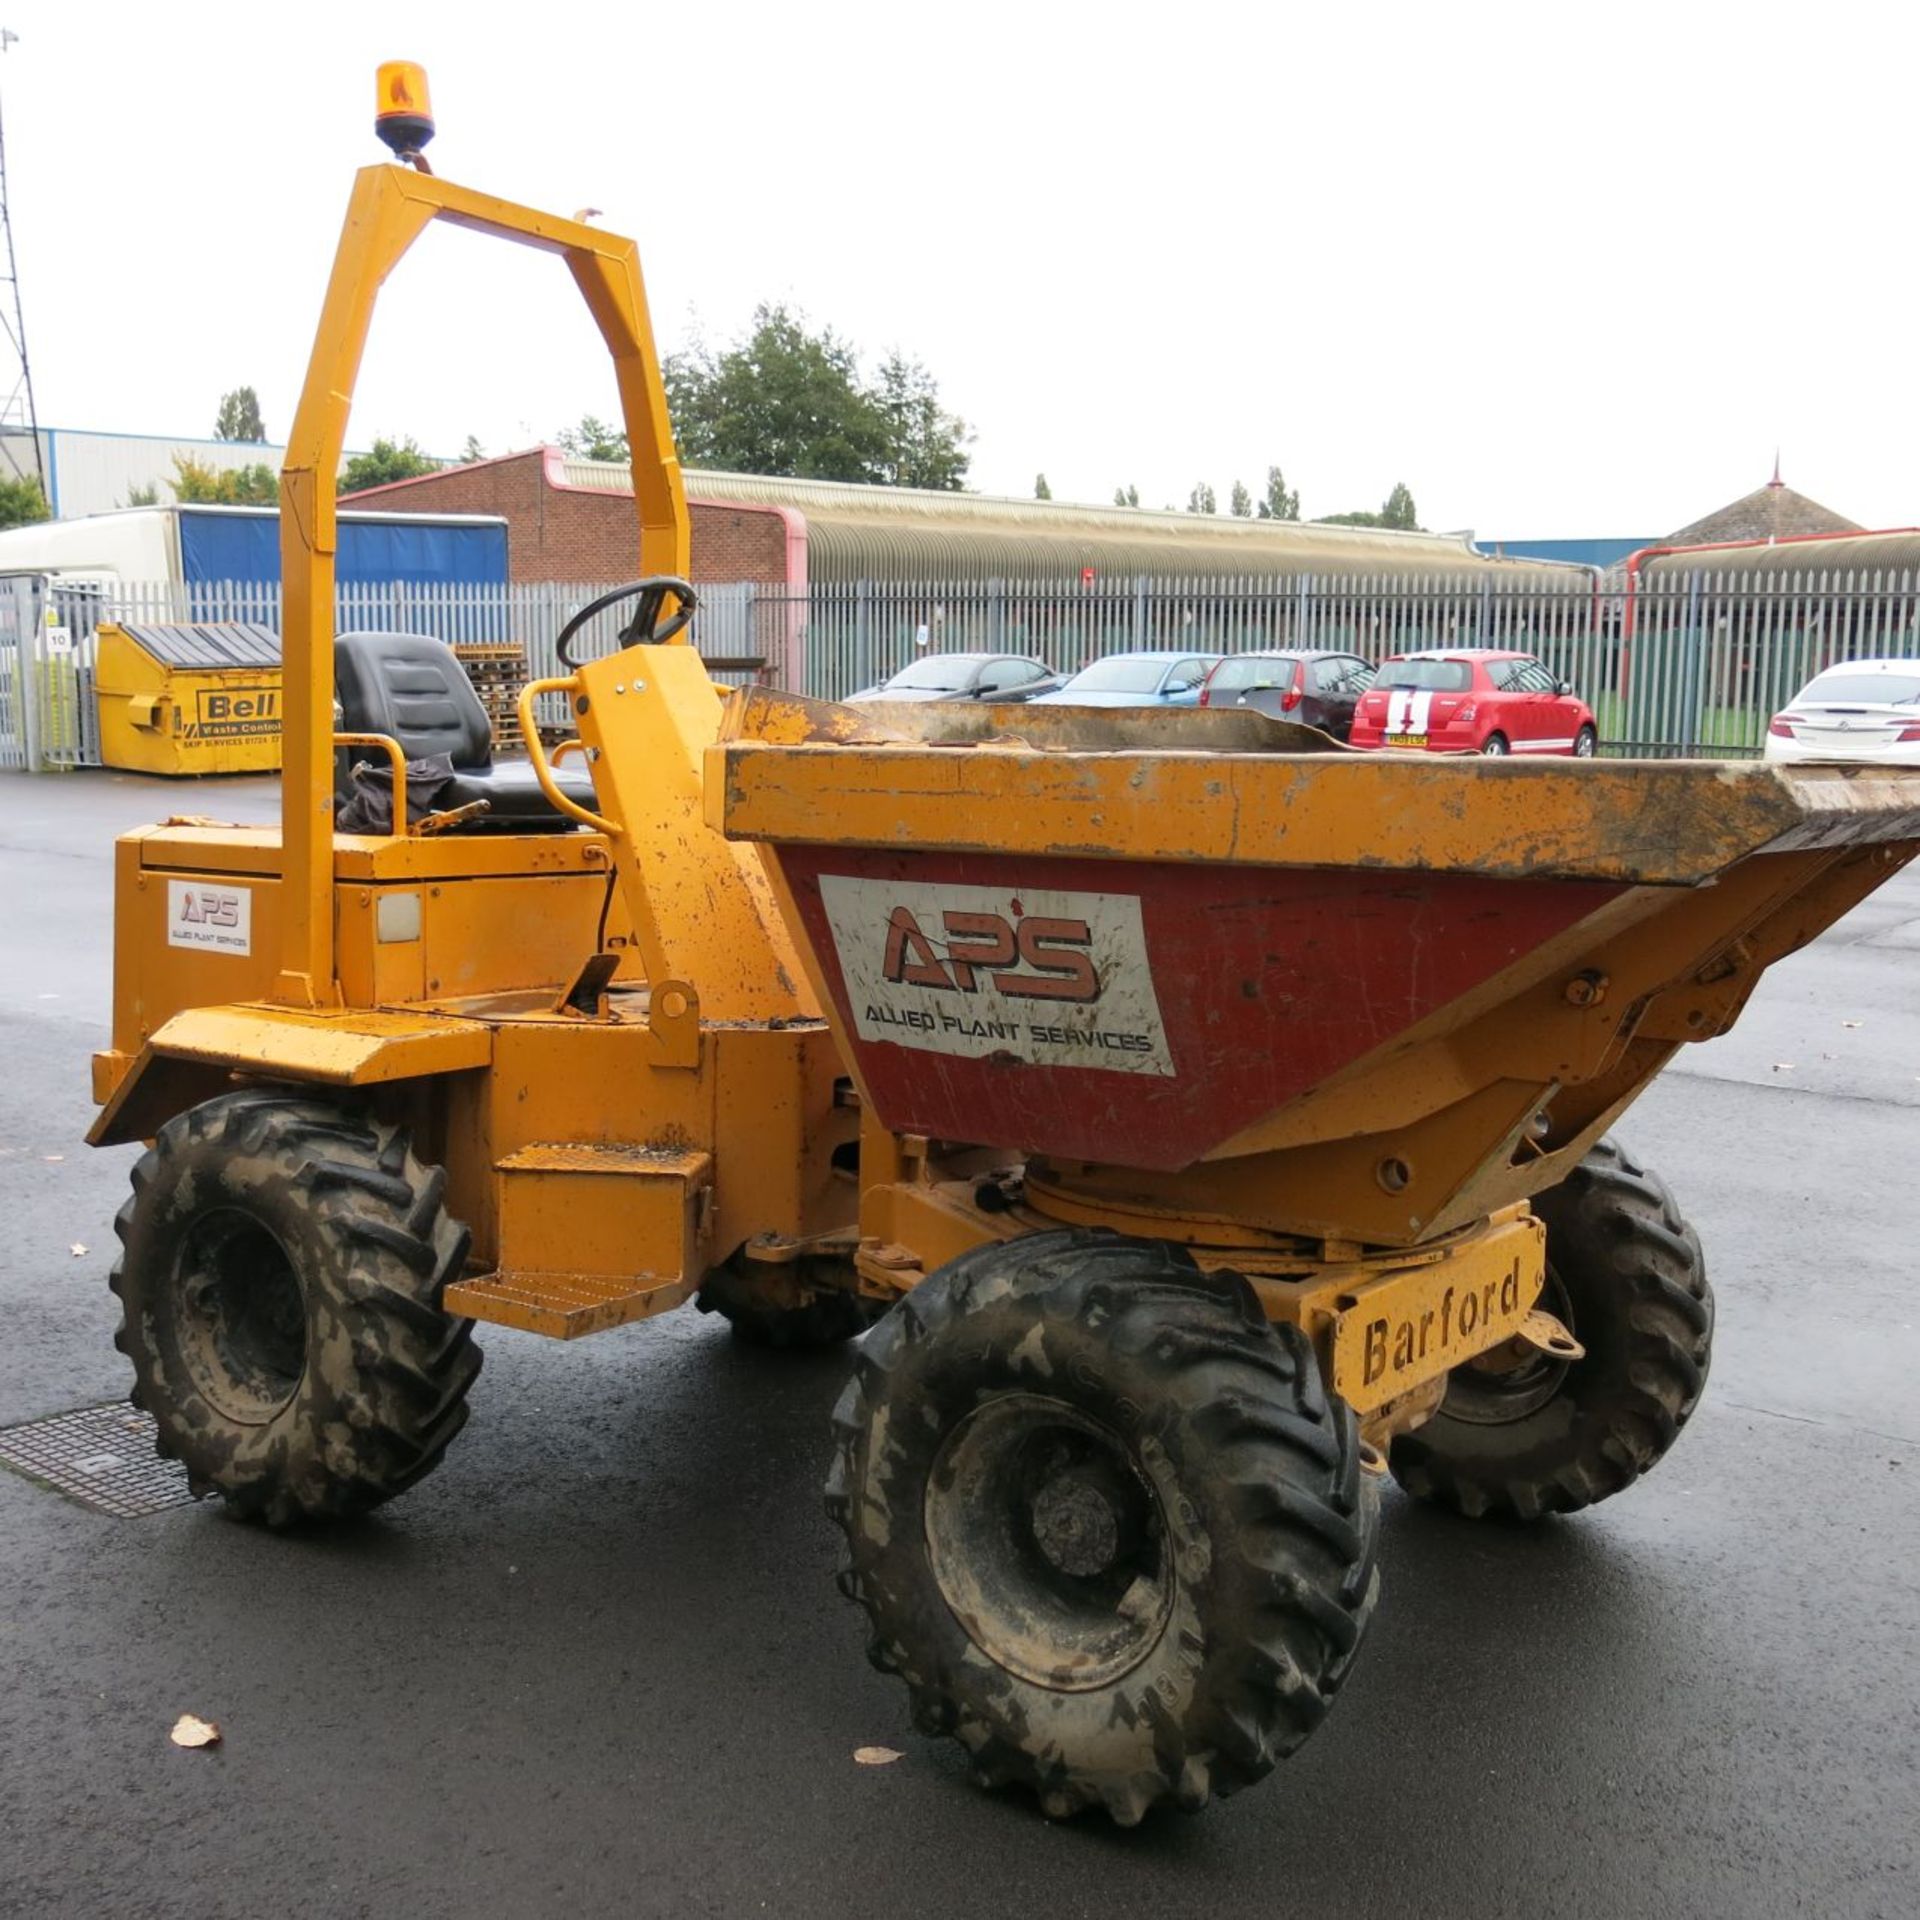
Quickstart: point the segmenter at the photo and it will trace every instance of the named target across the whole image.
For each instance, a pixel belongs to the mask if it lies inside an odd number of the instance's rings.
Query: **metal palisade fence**
[[[1920,657],[1920,573],[1818,570],[1764,575],[1668,565],[1628,590],[1570,570],[1564,582],[1500,573],[1368,578],[1156,579],[938,583],[858,582],[797,588],[706,584],[692,639],[723,682],[758,679],[829,699],[875,684],[925,651],[1012,651],[1068,672],[1111,652],[1167,648],[1222,653],[1324,646],[1376,660],[1421,647],[1492,646],[1536,653],[1593,705],[1604,752],[1664,756],[1697,753],[1742,757],[1758,754],[1768,720],[1818,670],[1837,661],[1879,656]],[[99,623],[242,620],[279,628],[279,587],[244,583],[156,584],[18,574],[0,577],[0,766],[77,767],[100,762],[93,684],[94,637]],[[518,642],[533,678],[558,674],[557,632],[608,583],[521,583],[489,586],[347,583],[336,594],[336,630],[394,629],[430,633],[449,642]],[[627,611],[619,606],[595,618],[580,650],[586,656],[612,649]]]
[[[867,582],[815,587],[802,594],[755,588],[751,608],[757,650],[776,655],[798,626],[805,693],[832,699],[877,683],[924,651],[1004,651],[1028,655],[1064,672],[1119,651],[1176,648],[1216,654],[1317,647],[1355,652],[1371,661],[1422,648],[1494,647],[1534,653],[1593,706],[1604,752],[1626,756],[1757,756],[1770,719],[1823,666],[1853,658],[1920,656],[1920,572],[1808,570],[1763,576],[1703,567],[1642,578],[1629,589],[1580,572],[1544,586],[1538,576],[1480,576],[1097,581],[1055,585],[987,582],[941,586]]]
[[[109,621],[142,624],[242,621],[280,630],[281,592],[277,583],[226,582],[158,583],[24,574],[0,577],[0,766],[51,770],[101,764],[94,673],[98,626]],[[525,652],[530,678],[560,676],[555,640],[568,619],[615,583],[523,583],[492,585],[351,582],[336,589],[335,631],[393,630],[431,634],[452,644],[516,642]],[[770,669],[741,663],[754,660],[751,589],[719,585],[703,588],[697,640],[721,682],[736,683],[766,677]],[[613,651],[630,603],[595,615],[576,645],[580,658]],[[542,720],[564,723],[564,701],[549,699],[542,706]]]

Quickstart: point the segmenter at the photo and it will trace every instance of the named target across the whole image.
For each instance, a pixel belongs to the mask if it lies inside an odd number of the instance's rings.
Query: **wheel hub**
[[[297,1275],[277,1237],[258,1220],[234,1207],[203,1213],[184,1239],[175,1273],[173,1324],[179,1352],[196,1388],[223,1416],[242,1424],[264,1424],[292,1400],[306,1367],[306,1305]]]
[[[1536,1314],[1552,1331],[1537,1339],[1517,1338],[1453,1371],[1441,1409],[1449,1417],[1477,1425],[1502,1426],[1527,1418],[1554,1398],[1585,1351],[1573,1332],[1571,1306],[1565,1289],[1549,1263]]]
[[[1175,1585],[1159,1493],[1121,1437],[1064,1401],[1012,1392],[975,1406],[946,1436],[925,1489],[924,1522],[929,1563],[944,1599],[975,1645],[996,1664],[1036,1684],[1062,1691],[1091,1690],[1111,1683],[1148,1658],[1171,1616]]]
[[[1069,1576],[1090,1577],[1106,1571],[1115,1559],[1120,1543],[1120,1516],[1102,1488],[1082,1476],[1063,1474],[1044,1485],[1031,1501],[1029,1520],[1037,1546],[1052,1567]]]

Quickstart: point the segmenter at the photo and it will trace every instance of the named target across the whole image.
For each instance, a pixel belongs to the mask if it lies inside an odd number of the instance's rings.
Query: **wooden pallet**
[[[529,677],[524,650],[520,643],[457,643],[452,647],[489,717],[494,753],[519,754],[526,750],[518,719],[518,698]]]

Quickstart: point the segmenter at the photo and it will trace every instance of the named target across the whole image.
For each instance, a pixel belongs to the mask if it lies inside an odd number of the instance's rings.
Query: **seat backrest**
[[[341,709],[340,731],[386,734],[398,741],[409,762],[430,754],[448,754],[456,768],[477,769],[491,765],[491,729],[485,709],[450,647],[433,636],[398,632],[357,632],[338,635],[335,642],[336,695]]]

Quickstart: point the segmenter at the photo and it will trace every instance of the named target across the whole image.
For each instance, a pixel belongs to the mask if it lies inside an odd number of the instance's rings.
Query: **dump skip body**
[[[1178,1188],[1180,1210],[1393,1246],[1426,1240],[1555,1184],[1680,1044],[1725,1032],[1765,966],[1813,937],[1920,849],[1920,778],[1892,770],[1658,762],[1540,763],[1350,753],[1255,715],[939,714],[830,708],[761,692],[741,701],[709,763],[709,817],[730,836],[765,843],[865,1101],[890,1130],[1017,1151],[1033,1175],[1153,1205]]]

